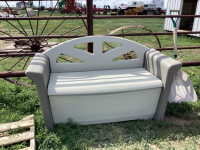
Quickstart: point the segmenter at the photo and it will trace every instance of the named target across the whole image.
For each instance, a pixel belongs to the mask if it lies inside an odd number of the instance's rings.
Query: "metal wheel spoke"
[[[71,16],[75,11],[74,9],[68,16]]]
[[[8,71],[9,71],[19,63],[25,56],[24,56],[14,64]]]
[[[37,53],[34,52],[32,53],[14,53],[4,54],[0,54],[0,57],[14,57],[27,56],[33,56]]]
[[[26,35],[24,36],[28,36],[27,32],[25,31],[23,27],[19,21],[18,19],[17,21],[22,29]],[[11,9],[11,11],[14,16],[15,17],[16,17],[13,12],[8,3],[6,2],[8,1],[5,1],[9,9],[10,11]]]
[[[7,59],[9,57],[4,57],[6,58],[0,59],[0,61]]]
[[[73,63],[73,62],[67,59],[60,57],[59,58],[67,61],[71,63]]]
[[[138,36],[135,42],[137,42],[140,36]],[[143,27],[141,33],[142,33],[144,29]]]
[[[65,18],[54,30],[53,28],[53,32],[52,30],[48,35],[50,35],[61,25],[67,20]]]
[[[20,30],[7,20],[5,21],[8,23],[20,32],[24,35],[27,36],[27,35]]]
[[[38,29],[38,19],[37,21],[36,31],[36,35],[37,35]],[[39,7],[38,12],[38,18],[39,16],[39,9],[41,9],[40,6],[40,0],[39,1],[39,5],[38,9]]]
[[[156,41],[158,39],[155,39],[155,40],[146,45],[146,47],[150,45]]]
[[[18,83],[15,81],[11,79],[7,78],[2,78],[5,80],[11,83],[16,84],[23,86],[33,86],[29,84],[26,84],[18,82]]]
[[[24,70],[25,66],[26,66],[28,61],[30,58],[30,57],[29,55],[22,69],[22,72]],[[20,77],[18,77],[16,82],[18,82],[18,81]]]
[[[136,34],[139,35],[135,41],[136,43],[141,35],[144,36],[144,34],[147,34],[145,33],[142,34],[143,30],[146,30],[150,32],[150,33],[147,33],[148,36],[149,34],[154,32],[151,31],[151,30],[143,26],[137,25],[128,25],[124,26],[121,26],[121,27],[114,30],[109,33],[109,34],[113,34],[121,30],[128,28],[138,28],[142,29],[140,34]],[[156,40],[148,44],[147,46],[151,44],[157,40],[158,44],[158,47],[161,48],[161,44],[156,34],[153,36],[157,39]]]
[[[10,34],[6,33],[1,30],[0,31],[1,32],[11,37],[12,37]]]
[[[114,47],[113,47],[106,42],[103,42],[111,48],[114,49]]]
[[[48,35],[50,35],[59,27],[67,20],[65,18],[58,26],[51,31]],[[74,10],[68,15],[71,16],[73,14]]]
[[[59,0],[58,0],[55,6],[50,15],[50,18],[52,16],[53,12],[54,12],[56,7],[59,2]],[[49,19],[48,19],[41,33],[41,35],[42,35],[49,21]]]
[[[29,23],[32,30],[33,35],[34,35],[33,28],[30,20],[29,19]],[[23,3],[24,4],[27,16],[28,17],[29,17],[26,7],[24,0]]]
[[[83,18],[82,20],[84,25],[87,31],[87,27],[85,22]],[[70,3],[69,2],[68,0],[65,1],[70,4],[73,9],[74,10],[75,10],[74,6]],[[78,12],[79,16],[81,16],[80,11],[79,14]]]
[[[78,29],[84,26],[83,24],[82,26],[80,26],[74,29],[68,31],[61,34],[59,35],[62,35],[68,33],[69,33]]]

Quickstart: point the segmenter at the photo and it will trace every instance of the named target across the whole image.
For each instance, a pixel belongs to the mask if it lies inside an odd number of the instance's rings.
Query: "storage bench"
[[[153,49],[150,50],[146,47],[132,41],[120,38],[108,36],[92,36],[71,40],[63,43],[41,54],[37,53],[34,57],[25,74],[36,83],[45,124],[47,128],[52,128],[55,123],[67,122],[69,118],[80,124],[90,124],[105,123],[129,120],[142,119],[148,119],[153,118],[157,120],[163,119],[167,103],[172,80],[175,73],[180,69],[182,64]],[[55,63],[60,54],[63,54],[83,60],[83,63]],[[134,50],[137,55],[137,59],[124,60],[118,61],[113,61],[114,58]],[[93,42],[94,47],[93,54],[73,47],[76,45],[84,43],[90,43]],[[103,54],[102,45],[105,42],[120,43],[122,45]]]

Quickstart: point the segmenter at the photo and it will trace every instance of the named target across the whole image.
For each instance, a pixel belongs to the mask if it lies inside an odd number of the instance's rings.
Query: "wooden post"
[[[87,33],[88,37],[89,35],[93,35],[93,0],[87,0]],[[88,43],[88,52],[93,53],[93,43]]]

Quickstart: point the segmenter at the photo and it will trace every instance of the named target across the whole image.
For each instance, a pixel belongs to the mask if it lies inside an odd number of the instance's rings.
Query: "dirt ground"
[[[13,41],[10,41],[0,40],[0,50],[1,50],[7,47],[12,44],[13,44]]]
[[[14,40],[0,40],[0,50],[1,50],[11,45],[12,44],[14,44]],[[15,30],[11,31],[11,34],[9,35],[13,36],[21,36],[21,34],[20,34]],[[8,31],[5,29],[4,29],[0,29],[4,32]],[[5,35],[0,35],[0,37],[7,36],[9,36],[7,35],[3,34]]]
[[[184,126],[185,125],[189,125],[193,122],[195,121],[196,122],[200,124],[200,120],[197,115],[198,114],[193,113],[189,115],[188,118],[190,119],[184,119],[176,117],[170,116],[171,117],[165,116],[164,118],[165,122],[171,123]]]

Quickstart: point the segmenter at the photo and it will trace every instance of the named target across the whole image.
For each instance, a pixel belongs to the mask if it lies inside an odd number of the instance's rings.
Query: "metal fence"
[[[93,20],[96,19],[115,19],[124,18],[122,19],[131,18],[171,18],[172,16],[168,15],[144,15],[116,16],[94,16],[93,13],[93,0],[87,0],[87,16],[81,16],[79,13],[79,16],[71,16],[72,12],[68,16],[64,17],[52,17],[54,10],[51,12],[50,17],[39,17],[39,10],[38,13],[38,17],[24,17],[22,18],[16,17],[12,18],[6,17],[0,17],[0,21],[4,20],[25,36],[13,36],[1,30],[0,31],[1,32],[9,36],[2,36],[1,35],[0,40],[17,39],[30,39],[35,40],[39,39],[62,38],[75,38],[94,35],[93,34]],[[87,30],[87,35],[62,35],[64,34],[56,35],[50,35],[66,20],[72,20],[70,19],[82,20],[84,24],[84,25],[68,31],[64,33],[67,33],[73,31],[80,28],[84,26]],[[171,35],[174,33],[170,32],[160,32],[158,33],[144,33],[122,34],[106,34],[106,36],[117,36],[121,37],[128,36],[141,36],[162,35]],[[49,21],[50,20],[63,20],[56,28],[47,35],[42,35],[47,25]],[[8,71],[4,72],[0,72],[0,78],[13,77],[20,77],[25,76],[25,71],[17,71],[9,72],[11,71]],[[33,53],[10,53],[0,54],[0,57],[11,57],[30,56],[34,56],[36,52],[31,52]],[[20,24],[19,20],[25,20],[29,21],[29,22],[33,35],[31,36],[28,35],[21,24]],[[38,21],[41,20],[47,20],[47,21],[41,34],[41,35],[38,35]],[[190,62],[181,62],[183,63],[183,67],[194,66],[200,66],[200,61],[192,61]],[[176,18],[189,18],[200,17],[200,15],[172,15]],[[36,33],[34,34],[32,25],[31,24],[30,20],[37,20],[37,22]],[[200,34],[200,31],[196,31],[194,32],[177,32],[177,34],[185,35],[188,34]],[[191,49],[199,49],[200,47],[200,46],[194,46],[192,47],[178,47],[178,50]],[[18,22],[21,28],[21,29],[18,28],[10,22],[8,21],[13,20],[14,20]],[[173,50],[173,47],[168,48],[161,47],[156,49],[160,51],[169,50]],[[88,43],[88,52],[93,52],[93,45],[90,43]],[[13,0],[8,0],[4,2],[7,4],[8,8],[10,8],[9,4],[6,2],[11,1],[15,1]],[[58,0],[54,8],[56,8],[57,5],[59,1]],[[84,20],[85,18],[87,21],[87,25]],[[42,1],[39,1],[39,7],[41,2]],[[28,16],[28,12],[26,10],[27,16]],[[39,0],[35,0],[33,1],[37,1]]]

